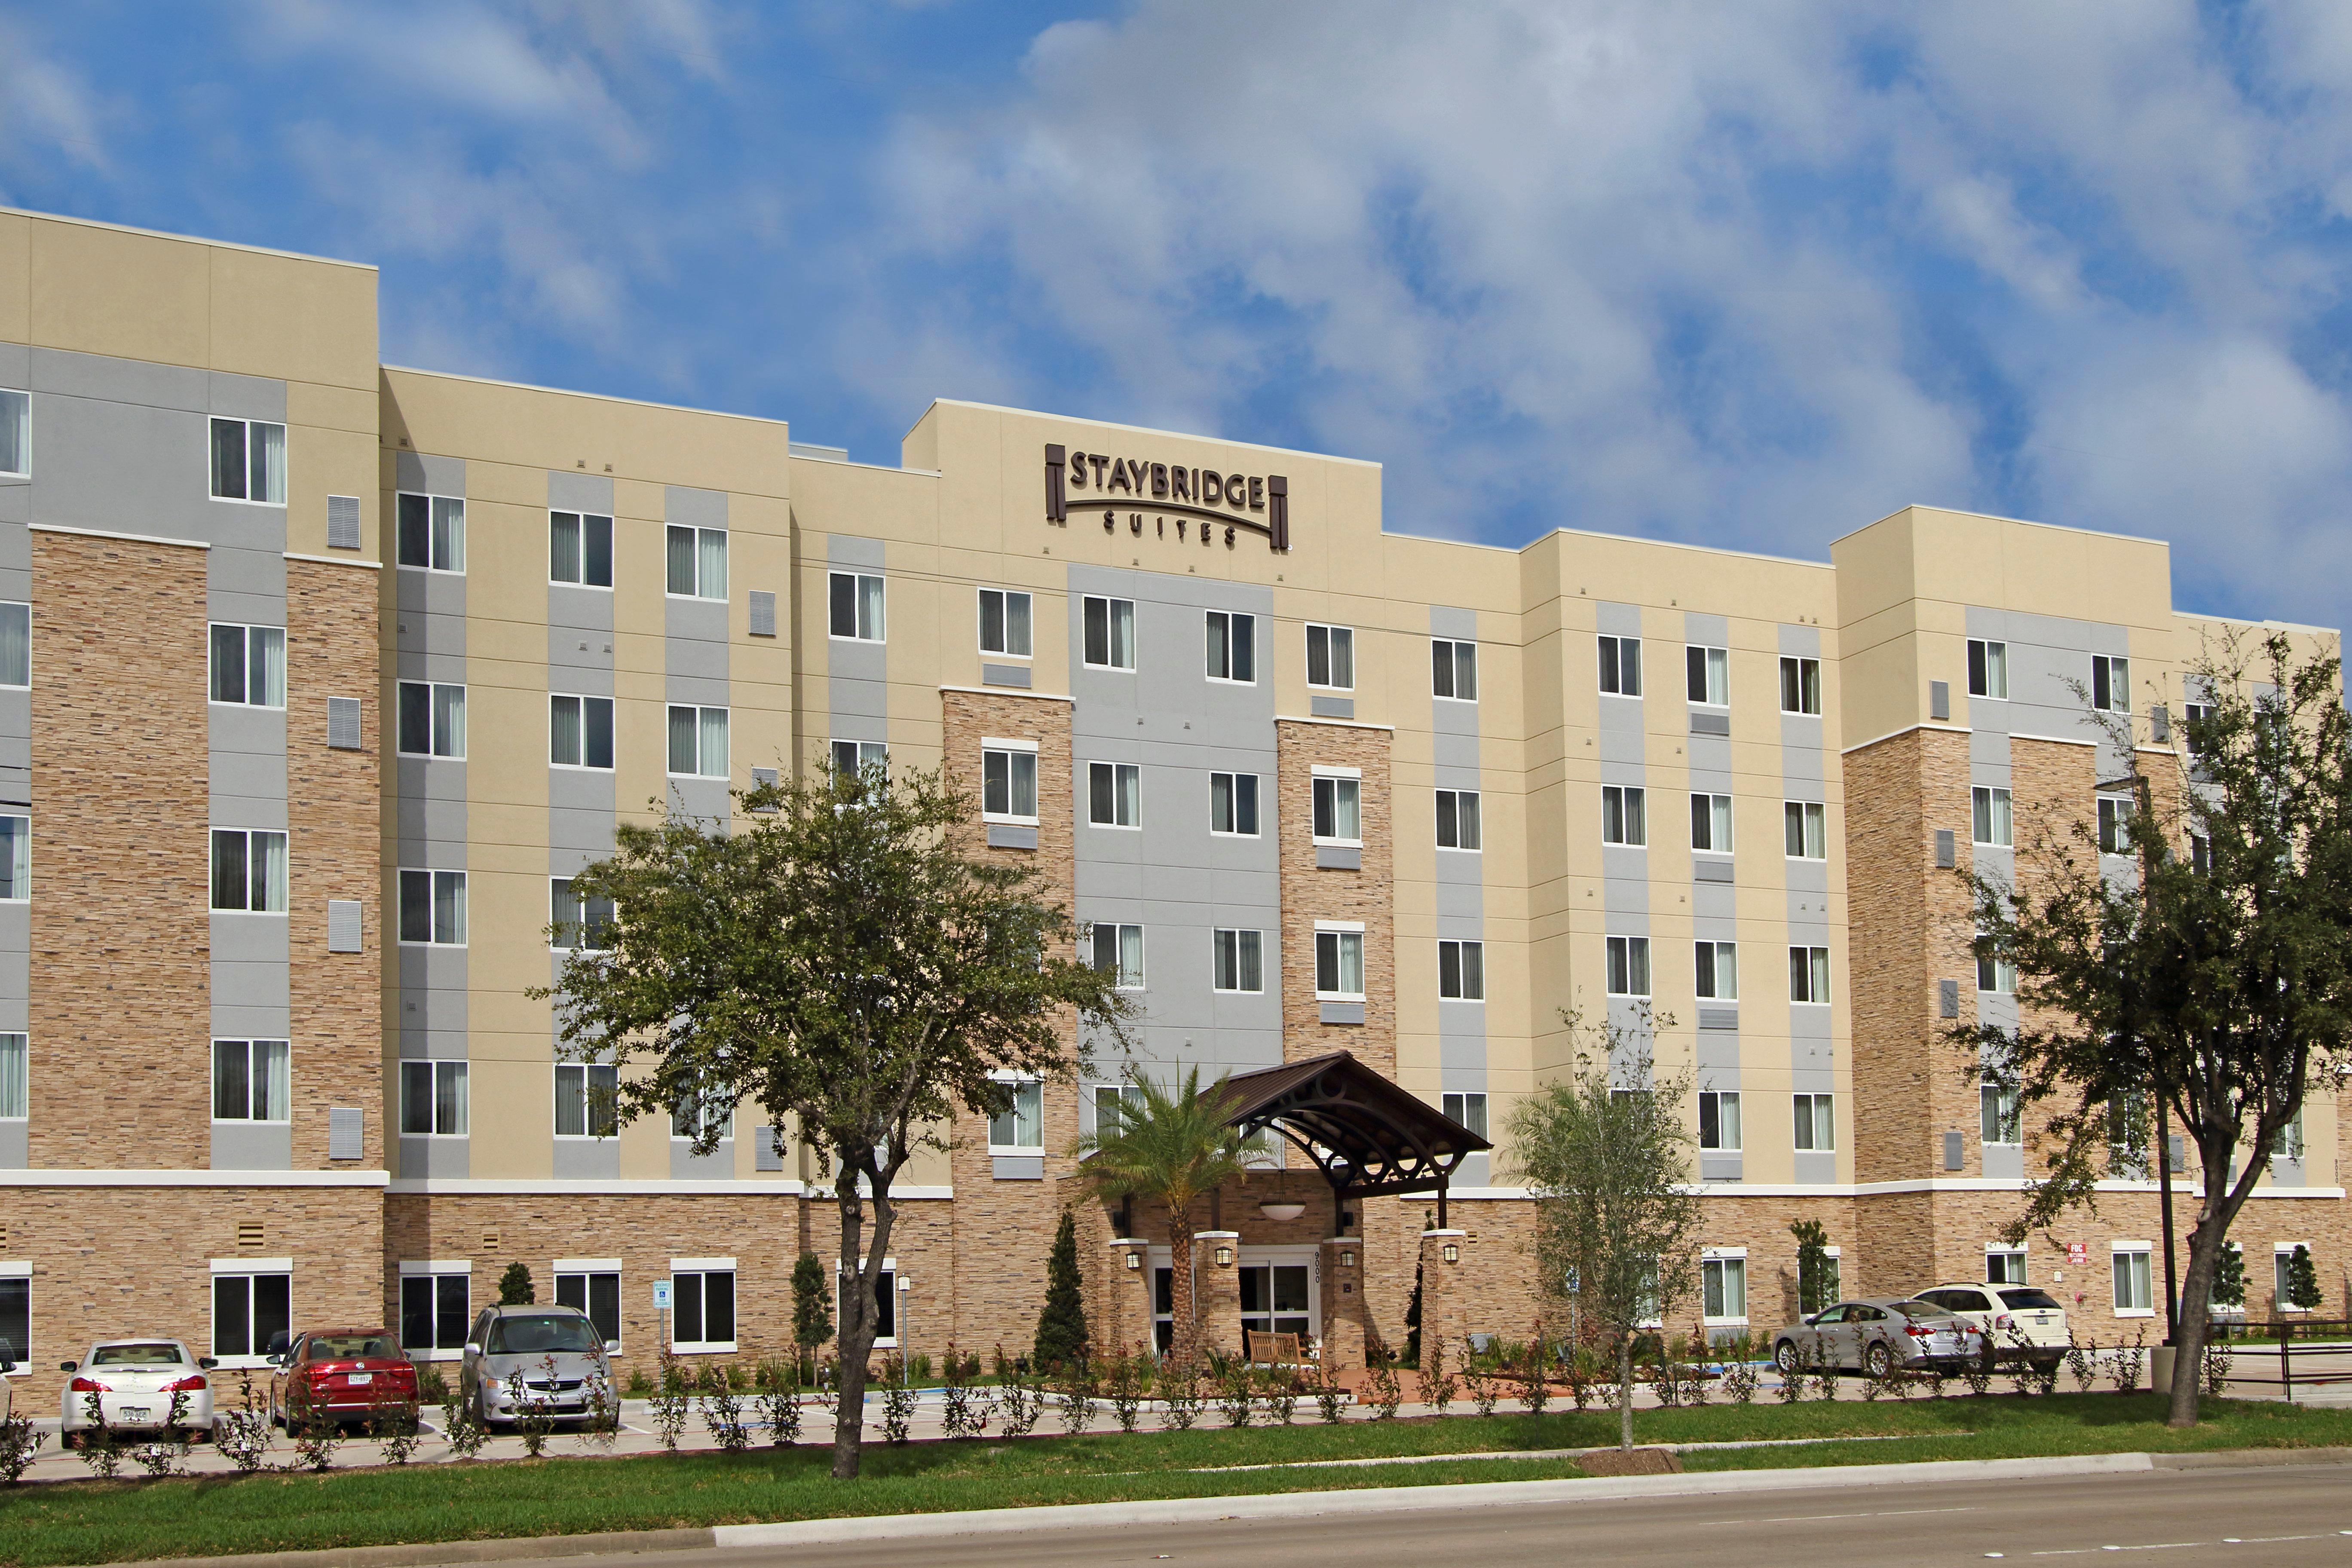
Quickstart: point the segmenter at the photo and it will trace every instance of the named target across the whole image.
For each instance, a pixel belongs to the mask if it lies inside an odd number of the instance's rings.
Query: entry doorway
[[[1319,1249],[1313,1247],[1243,1247],[1235,1263],[1243,1329],[1249,1331],[1298,1334],[1304,1343],[1318,1337],[1319,1319]],[[1175,1316],[1173,1272],[1165,1247],[1150,1251],[1153,1343],[1162,1354],[1172,1349]],[[1198,1276],[1215,1266],[1204,1261],[1196,1270],[1196,1289],[1202,1285]]]

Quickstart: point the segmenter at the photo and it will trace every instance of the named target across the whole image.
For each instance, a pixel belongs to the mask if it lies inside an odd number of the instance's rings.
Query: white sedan
[[[214,1357],[193,1358],[180,1341],[142,1339],[97,1342],[82,1361],[61,1363],[60,1370],[70,1375],[61,1399],[61,1431],[65,1447],[79,1447],[84,1436],[99,1425],[89,1405],[94,1394],[105,1425],[117,1434],[142,1440],[174,1431],[194,1437],[209,1435],[213,1420],[212,1396],[207,1372],[215,1363]]]

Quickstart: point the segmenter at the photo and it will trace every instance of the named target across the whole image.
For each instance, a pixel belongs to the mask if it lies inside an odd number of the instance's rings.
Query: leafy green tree
[[[2177,1426],[2196,1422],[2208,1316],[2230,1228],[2313,1088],[2352,1057],[2352,741],[2335,655],[2300,656],[2284,633],[2248,647],[2231,639],[2210,643],[2189,669],[2189,689],[2202,710],[2171,729],[2171,753],[2155,744],[2151,723],[2128,712],[2093,711],[2105,734],[2100,763],[2131,789],[2121,845],[2085,819],[2018,847],[2016,882],[1971,873],[1979,952],[2016,964],[2022,1026],[1961,1026],[1951,1032],[1971,1077],[1987,1068],[2049,1113],[2035,1137],[2050,1164],[2007,1232],[2013,1242],[2078,1205],[2095,1208],[2097,1179],[2158,1147],[2143,1120],[2157,1105],[2182,1131],[2204,1177],[2180,1289],[2169,1419]],[[2112,875],[2100,858],[2122,847],[2136,858],[2136,876]]]
[[[1178,1366],[1191,1365],[1198,1351],[1199,1313],[1194,1290],[1192,1202],[1244,1172],[1251,1154],[1250,1145],[1221,1115],[1226,1080],[1222,1076],[1203,1092],[1199,1086],[1199,1069],[1192,1067],[1173,1093],[1139,1076],[1132,1079],[1138,1092],[1127,1098],[1110,1125],[1079,1140],[1075,1151],[1081,1160],[1077,1173],[1099,1193],[1109,1197],[1139,1196],[1164,1204],[1169,1215],[1173,1313],[1171,1356]]]
[[[1837,1260],[1829,1254],[1826,1228],[1820,1220],[1808,1218],[1793,1221],[1790,1228],[1797,1243],[1799,1303],[1801,1315],[1809,1317],[1834,1304],[1840,1292]]]
[[[828,1284],[823,1266],[815,1252],[803,1251],[796,1261],[793,1274],[793,1332],[794,1343],[804,1356],[813,1356],[814,1351],[834,1336]]]
[[[2297,1243],[2289,1257],[2287,1268],[2285,1306],[2306,1310],[2321,1306],[2323,1298],[2314,1262],[2307,1246]]]
[[[1008,1090],[992,1074],[1067,1079],[1080,1064],[1089,1027],[1123,1045],[1129,1005],[1108,975],[1071,957],[1079,932],[1029,868],[968,855],[977,805],[936,772],[890,777],[879,763],[858,774],[816,773],[738,793],[732,826],[675,812],[618,828],[614,854],[574,877],[581,898],[610,900],[618,913],[601,950],[573,950],[551,990],[564,1053],[620,1063],[619,1115],[667,1117],[706,1153],[728,1132],[734,1106],[750,1099],[818,1149],[835,1194],[843,1265],[834,1475],[856,1477],[862,1449],[865,1387],[878,1322],[876,1290],[898,1215],[891,1186],[919,1149],[946,1147],[942,1131],[959,1111],[986,1116],[1004,1110]]]
[[[1547,1294],[1564,1297],[1571,1289],[1581,1315],[1614,1339],[1622,1447],[1632,1447],[1633,1349],[1641,1326],[1664,1320],[1696,1289],[1701,1211],[1687,1151],[1695,1141],[1683,1115],[1694,1084],[1688,1074],[1656,1079],[1645,1043],[1650,1030],[1607,1025],[1594,1032],[1606,1049],[1581,1053],[1574,1074],[1519,1100],[1511,1116],[1511,1142],[1522,1178],[1537,1199],[1535,1245],[1539,1279]],[[1581,1028],[1578,1014],[1562,1010],[1572,1033]]]
[[[2225,1247],[2218,1261],[2210,1296],[2212,1305],[2235,1309],[2243,1305],[2246,1292],[2246,1282],[2242,1249],[2233,1243]]]
[[[499,1286],[500,1305],[535,1305],[535,1287],[530,1271],[527,1265],[518,1260],[509,1263],[502,1274]]]
[[[1083,1301],[1075,1220],[1070,1209],[1064,1208],[1048,1258],[1046,1297],[1034,1335],[1032,1363],[1041,1374],[1083,1362],[1089,1339]]]

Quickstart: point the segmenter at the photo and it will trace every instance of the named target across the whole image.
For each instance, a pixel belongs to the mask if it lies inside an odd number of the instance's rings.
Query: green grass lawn
[[[440,1465],[336,1474],[27,1485],[0,1494],[0,1563],[33,1565],[428,1541],[694,1526],[845,1515],[1571,1476],[1579,1470],[1568,1460],[1460,1460],[1408,1466],[1202,1474],[1217,1467],[1397,1455],[1533,1450],[1604,1445],[1614,1441],[1613,1415],[1569,1413],[1463,1420],[1368,1422],[1122,1436],[1115,1435],[868,1447],[865,1478],[846,1486],[827,1478],[828,1452],[813,1445],[784,1452]],[[2209,1402],[2205,1425],[2184,1434],[2165,1429],[2156,1396],[2100,1394],[2049,1398],[1816,1404],[1642,1412],[1636,1440],[1657,1443],[1886,1435],[1897,1441],[1689,1455],[1695,1469],[2162,1449],[2352,1445],[2352,1411],[2293,1410],[2282,1405]]]

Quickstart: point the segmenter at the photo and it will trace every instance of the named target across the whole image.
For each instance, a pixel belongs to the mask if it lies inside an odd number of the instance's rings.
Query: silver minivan
[[[535,1413],[560,1420],[589,1419],[603,1410],[617,1416],[618,1407],[606,1346],[585,1313],[565,1306],[505,1305],[487,1308],[478,1316],[464,1349],[459,1393],[484,1426],[506,1425]]]

